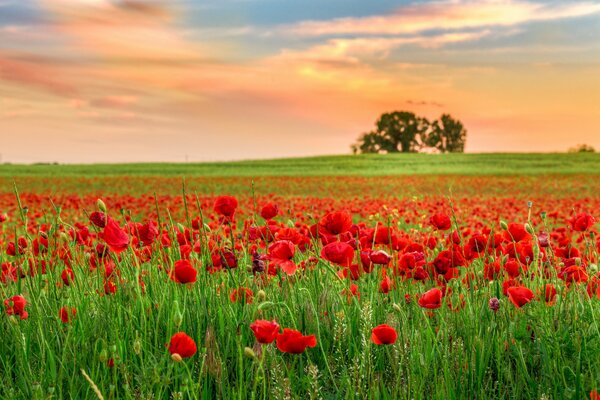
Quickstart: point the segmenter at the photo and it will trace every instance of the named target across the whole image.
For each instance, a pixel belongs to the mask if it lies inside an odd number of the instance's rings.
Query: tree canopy
[[[412,153],[427,150],[432,150],[444,153],[449,152],[464,152],[467,131],[461,122],[453,118],[448,114],[443,114],[439,120],[431,122],[408,111],[396,111],[382,114],[376,122],[374,130],[362,134],[352,147],[353,153]]]

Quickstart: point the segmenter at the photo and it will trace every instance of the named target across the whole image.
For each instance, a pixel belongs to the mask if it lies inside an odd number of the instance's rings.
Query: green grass
[[[427,174],[438,175],[513,175],[576,174],[600,174],[600,154],[538,153],[533,154],[523,153],[491,153],[489,154],[450,154],[442,155],[420,154],[362,155],[353,156],[349,155],[227,162],[195,163],[144,163],[122,164],[56,165],[11,165],[7,164],[0,166],[0,176],[6,177],[23,176],[72,176],[157,175],[225,177],[234,176],[325,176],[330,175],[375,176]]]

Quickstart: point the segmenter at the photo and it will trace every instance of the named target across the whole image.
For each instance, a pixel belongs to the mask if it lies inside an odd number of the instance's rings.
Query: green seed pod
[[[244,350],[244,356],[245,356],[249,358],[254,359],[256,358],[256,354],[254,353],[253,349],[249,347],[245,347]]]
[[[106,205],[105,204],[101,199],[97,199],[97,207],[99,211],[106,213],[107,211]]]

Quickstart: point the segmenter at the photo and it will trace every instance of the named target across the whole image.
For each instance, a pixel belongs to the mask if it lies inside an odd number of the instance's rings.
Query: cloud
[[[529,22],[554,20],[592,15],[600,12],[600,4],[592,2],[565,2],[545,4],[523,1],[441,1],[430,3],[417,3],[399,8],[389,15],[343,18],[321,21],[311,20],[278,27],[278,32],[301,36],[376,35],[404,35],[436,30],[460,30],[496,26],[512,26]]]
[[[47,65],[40,64],[12,59],[0,53],[0,81],[4,81],[15,84],[19,84],[34,88],[40,89],[46,92],[60,96],[75,96],[78,90],[73,86],[60,78],[60,71]]]

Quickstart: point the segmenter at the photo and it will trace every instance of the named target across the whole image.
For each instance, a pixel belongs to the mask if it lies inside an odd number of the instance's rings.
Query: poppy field
[[[159,174],[86,176],[82,174],[43,176],[28,173],[0,176],[0,291],[3,309],[0,348],[0,399],[97,399],[491,399],[600,399],[600,292],[599,252],[600,184],[597,174],[510,175],[268,176],[177,177]]]

